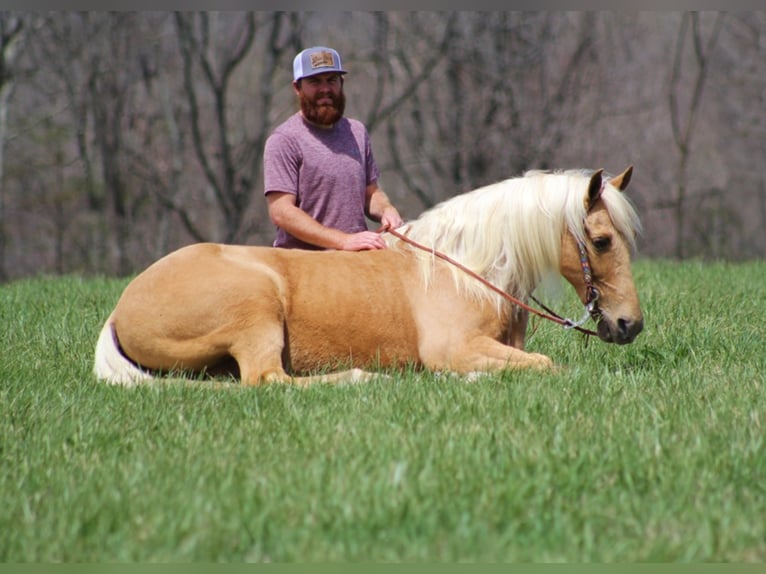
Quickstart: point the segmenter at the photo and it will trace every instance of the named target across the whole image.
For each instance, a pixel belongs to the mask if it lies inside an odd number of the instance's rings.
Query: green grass
[[[391,379],[353,386],[226,388],[171,382],[129,390],[99,384],[91,375],[92,352],[98,330],[127,281],[110,279],[38,278],[0,286],[0,559],[4,561],[562,561],[762,561],[766,559],[766,362],[764,348],[766,263],[714,264],[637,261],[634,270],[646,317],[645,331],[632,346],[618,347],[591,340],[539,321],[528,348],[550,355],[563,368],[553,373],[507,373],[469,383],[454,377],[406,372]],[[570,298],[561,304],[568,315],[581,312]]]

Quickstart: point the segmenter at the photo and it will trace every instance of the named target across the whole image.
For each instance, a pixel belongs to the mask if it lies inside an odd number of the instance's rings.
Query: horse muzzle
[[[605,342],[614,343],[621,345],[632,343],[638,335],[643,329],[643,318],[634,319],[626,318],[620,318],[614,321],[602,315],[598,323],[597,333],[600,339]]]

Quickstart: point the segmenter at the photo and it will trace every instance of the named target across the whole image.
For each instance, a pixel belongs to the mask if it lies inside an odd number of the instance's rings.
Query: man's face
[[[304,78],[293,84],[300,101],[301,110],[305,118],[314,123],[326,126],[330,126],[339,120],[343,115],[345,108],[345,96],[343,92],[343,82],[341,74],[334,72],[329,72]]]

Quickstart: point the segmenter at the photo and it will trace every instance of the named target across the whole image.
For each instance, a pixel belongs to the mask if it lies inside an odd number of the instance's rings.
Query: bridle
[[[414,247],[429,253],[455,266],[479,281],[487,287],[515,305],[538,316],[556,323],[567,329],[573,329],[588,335],[599,335],[594,331],[581,327],[590,317],[597,321],[601,316],[598,306],[599,292],[593,283],[593,277],[585,245],[582,241],[577,240],[580,262],[583,273],[586,292],[585,311],[583,316],[576,321],[562,317],[537,300],[534,296],[530,296],[535,302],[543,308],[545,312],[539,310],[510,295],[481,276],[445,254],[421,244],[393,229],[382,230]]]
[[[597,322],[601,317],[601,313],[597,305],[600,294],[598,290],[593,283],[593,278],[586,247],[582,241],[577,240],[577,244],[580,262],[583,274],[586,293],[585,310],[583,316],[577,321],[562,318],[532,295],[529,296],[548,313],[564,322],[562,324],[565,329],[575,329],[588,335],[598,335],[593,331],[580,327],[590,318]]]

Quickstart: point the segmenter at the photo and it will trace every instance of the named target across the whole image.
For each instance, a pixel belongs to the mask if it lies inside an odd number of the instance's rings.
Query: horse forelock
[[[585,206],[583,201],[588,182],[593,174],[593,170],[580,169],[563,171],[530,171],[525,173],[525,177],[535,178],[545,177],[565,191],[564,217],[567,228],[581,241],[586,240],[584,225],[586,215]],[[624,236],[631,249],[635,249],[636,236],[641,233],[641,223],[633,205],[627,195],[608,183],[613,176],[604,172],[604,178],[607,182],[601,196],[614,226],[620,234]]]
[[[440,203],[406,225],[405,233],[412,239],[447,255],[516,297],[527,298],[544,277],[558,271],[562,231],[567,228],[579,239],[585,239],[584,221],[586,216],[584,196],[591,173],[582,169],[562,172],[529,171],[521,177],[508,179],[455,196]],[[635,210],[621,192],[607,185],[602,196],[615,226],[633,247],[639,223]],[[460,289],[478,297],[492,297],[500,307],[503,299],[484,287],[476,280],[452,266],[453,278]],[[434,258],[422,253],[420,257],[423,280],[428,284],[432,274]]]

